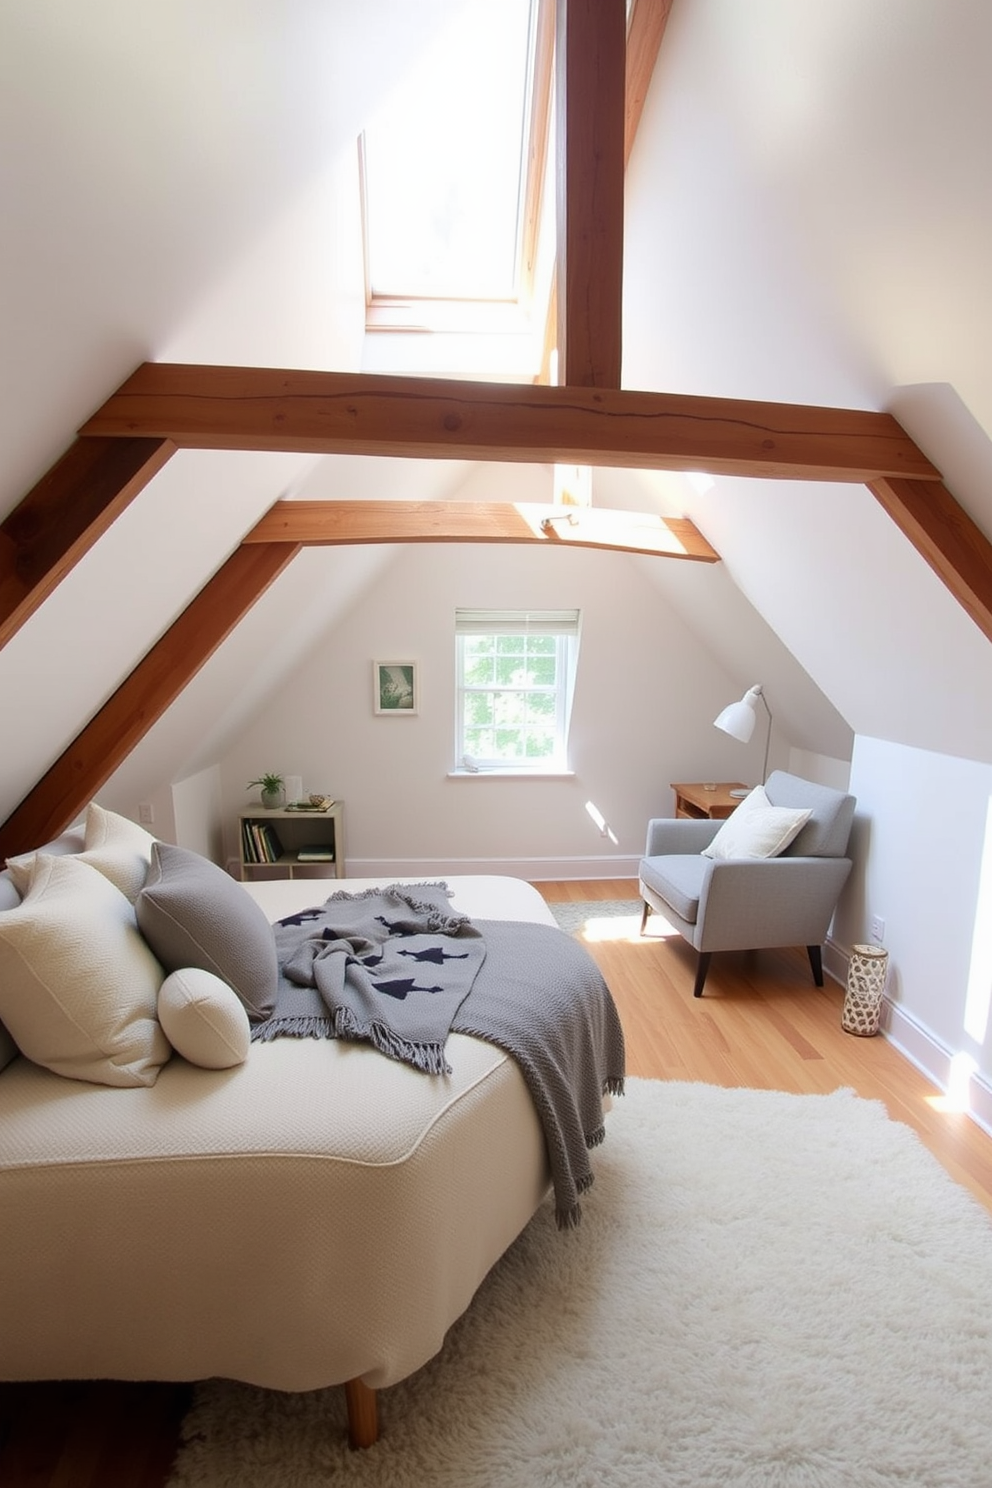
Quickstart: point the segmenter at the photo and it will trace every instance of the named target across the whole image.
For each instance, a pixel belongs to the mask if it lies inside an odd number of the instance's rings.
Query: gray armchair
[[[846,854],[856,801],[854,797],[777,770],[766,781],[765,791],[772,805],[811,809],[812,815],[780,857],[715,859],[700,855],[722,825],[720,821],[660,818],[649,821],[645,854],[639,868],[639,890],[644,902],[641,934],[653,909],[659,913],[700,953],[693,994],[700,997],[713,951],[806,945],[816,986],[823,986],[822,947],[836,903],[853,864]]]

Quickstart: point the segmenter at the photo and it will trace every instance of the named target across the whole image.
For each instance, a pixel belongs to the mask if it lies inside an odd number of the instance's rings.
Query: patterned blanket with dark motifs
[[[284,1036],[365,1039],[382,1053],[437,1075],[450,1071],[443,1050],[449,1031],[477,1036],[503,1049],[519,1066],[543,1126],[555,1195],[556,1220],[561,1228],[577,1224],[580,1214],[579,1196],[594,1182],[588,1151],[604,1139],[602,1096],[624,1092],[624,1039],[615,1004],[595,962],[577,941],[554,926],[524,922],[474,920],[452,910],[447,884],[394,885],[353,895],[340,891],[318,907],[287,917],[274,927],[281,979],[274,1014],[251,1031],[255,1040]]]

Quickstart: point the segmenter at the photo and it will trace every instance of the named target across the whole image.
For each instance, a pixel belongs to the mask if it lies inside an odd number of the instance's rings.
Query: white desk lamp
[[[757,716],[757,705],[759,698],[767,714],[767,731],[761,780],[763,784],[767,776],[768,759],[772,721],[772,715],[760,684],[756,684],[747,691],[742,699],[725,707],[714,721],[714,726],[743,743],[748,743],[753,733]],[[749,791],[731,791],[733,796],[744,797]]]

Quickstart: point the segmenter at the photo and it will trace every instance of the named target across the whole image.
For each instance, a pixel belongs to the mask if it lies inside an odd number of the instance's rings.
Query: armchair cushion
[[[641,883],[662,899],[684,920],[691,924],[696,922],[703,884],[712,870],[711,864],[699,853],[684,853],[642,859],[639,874]]]

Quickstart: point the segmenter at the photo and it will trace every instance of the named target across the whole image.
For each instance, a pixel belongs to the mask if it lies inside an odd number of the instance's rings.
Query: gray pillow
[[[262,1021],[272,1013],[276,998],[277,964],[274,934],[260,907],[237,882],[215,864],[195,852],[158,841],[153,845],[148,878],[135,903],[136,918],[143,937],[167,972],[197,967],[223,979],[237,994],[252,1021]]]

